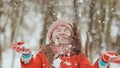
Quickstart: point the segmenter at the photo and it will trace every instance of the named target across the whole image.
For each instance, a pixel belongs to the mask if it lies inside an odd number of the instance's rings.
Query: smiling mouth
[[[58,41],[64,41],[68,40],[68,37],[66,36],[60,36],[56,38]]]
[[[66,40],[68,38],[64,37],[59,37],[56,39],[61,40]]]
[[[59,35],[58,34],[57,39],[63,39],[61,40],[68,39],[68,36],[66,35]]]

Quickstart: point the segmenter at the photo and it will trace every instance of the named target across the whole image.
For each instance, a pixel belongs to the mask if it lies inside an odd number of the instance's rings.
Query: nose
[[[65,31],[63,30],[61,30],[60,33],[60,35],[65,35]]]

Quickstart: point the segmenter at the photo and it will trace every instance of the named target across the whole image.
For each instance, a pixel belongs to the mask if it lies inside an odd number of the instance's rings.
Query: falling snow
[[[60,68],[61,59],[59,58],[55,59],[53,62],[53,66],[56,68]]]
[[[10,19],[12,16],[10,12],[14,13],[13,14],[13,19],[14,17],[15,11],[20,11],[19,12],[21,11],[19,7],[19,10],[18,9],[18,5],[16,2],[18,2],[20,3],[23,2],[25,3],[23,4],[25,9],[23,11],[27,9],[28,12],[26,13],[25,14],[23,18],[24,19],[23,22],[20,22],[22,24],[19,24],[24,26],[19,28],[22,28],[16,32],[19,32],[19,35],[18,34],[17,36],[17,40],[14,41],[18,41],[22,40],[26,43],[28,43],[24,45],[33,49],[33,54],[36,55],[37,50],[38,52],[39,41],[41,37],[42,25],[43,27],[44,20],[44,16],[46,11],[43,10],[47,10],[45,6],[43,9],[39,9],[41,3],[37,3],[38,0],[35,0],[36,1],[35,3],[33,0],[29,1],[25,0],[17,0],[14,2],[15,1],[9,0],[2,0],[1,2],[3,1],[3,5],[0,10],[1,15],[0,22],[0,28],[5,28],[3,29],[4,33],[1,33],[2,31],[0,30],[0,41],[3,41],[0,43],[3,49],[2,56],[2,68],[10,68],[11,66],[11,62],[14,62],[10,59],[12,58],[13,50],[12,51],[10,44],[11,46],[11,30],[10,25],[13,24],[14,21],[11,21]],[[94,2],[92,3],[89,2],[93,0],[78,0],[79,6],[80,6],[78,10],[80,11],[78,15],[81,24],[80,25],[81,30],[83,30],[82,35],[82,47],[84,47],[86,39],[85,33],[89,30],[88,25],[89,24],[85,24],[90,22],[89,18],[90,6],[94,9],[93,10],[95,9],[96,13],[95,11],[94,14],[97,14],[93,20],[95,19],[96,20],[91,22],[96,23],[95,21],[97,21],[100,23],[102,23],[102,21],[97,19],[97,15],[101,14],[101,10],[97,10],[101,8],[96,8],[100,6],[94,6],[94,4],[96,5],[98,4]],[[55,8],[54,6],[55,11],[54,9],[55,12],[48,12],[51,13],[54,17],[55,15],[58,20],[61,19],[65,19],[71,21],[69,22],[74,22],[74,14],[75,14],[72,9],[73,9],[73,5],[71,6],[73,0],[61,0],[63,1],[56,0],[60,2],[57,3],[60,4],[60,8],[58,4]],[[116,20],[111,21],[112,23],[111,28],[111,32],[110,32],[112,39],[113,42],[116,42],[117,35],[118,33],[120,34],[119,20],[120,16],[119,5],[118,6],[116,2],[115,8],[111,8],[109,7],[113,7],[111,6],[107,6],[106,4],[106,8],[105,10],[106,12],[104,24],[107,24],[110,15],[108,10],[110,8],[110,10],[112,11],[110,12],[115,11],[113,14],[114,17],[111,17]],[[14,68],[20,68],[20,58],[21,54],[15,53],[15,61]],[[55,59],[54,58],[53,65],[55,68],[59,68],[62,60],[59,58]],[[101,51],[103,54],[106,50],[106,44],[104,40],[101,44],[102,48],[103,48]],[[120,66],[119,64],[111,63],[110,64],[110,68],[120,68]],[[95,56],[93,60],[94,63],[99,56],[98,54],[95,54]],[[96,29],[92,29],[91,32],[94,34],[96,34]],[[67,64],[66,65],[70,66],[71,64],[71,63],[67,61],[63,63]],[[93,36],[94,40],[95,40],[99,37],[97,36]],[[53,8],[53,6],[52,5],[48,5],[49,8]],[[19,13],[18,12],[18,17],[14,19],[16,19],[19,22],[17,19],[18,19],[19,15]],[[62,48],[60,53],[59,51],[59,54],[62,54]],[[70,53],[67,53],[68,56],[70,56]],[[95,28],[94,24],[92,27],[93,28]],[[58,44],[57,40],[55,43],[56,44]],[[36,12],[35,8],[38,8]],[[2,10],[4,14],[2,16]],[[22,36],[22,38],[18,36],[18,35]],[[12,6],[12,2],[13,2],[13,9]],[[41,2],[43,0],[41,0],[38,1]],[[69,49],[69,47],[65,49]],[[93,38],[92,40],[89,41],[93,41]],[[3,48],[6,47],[7,49]],[[119,2],[119,0],[118,0],[118,4]],[[34,2],[34,3],[31,2],[33,1]],[[17,27],[19,26],[14,26]],[[8,63],[7,65],[5,64]],[[44,63],[43,66],[45,65]],[[75,65],[77,65],[76,63]],[[99,19],[99,16],[98,17]]]

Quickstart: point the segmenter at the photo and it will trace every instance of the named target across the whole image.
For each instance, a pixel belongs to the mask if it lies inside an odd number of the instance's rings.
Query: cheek
[[[71,32],[66,32],[67,35],[70,36],[72,35]]]
[[[54,41],[56,39],[57,33],[53,33],[51,39]]]

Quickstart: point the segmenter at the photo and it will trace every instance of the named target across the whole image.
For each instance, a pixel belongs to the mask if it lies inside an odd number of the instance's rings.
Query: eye
[[[63,30],[66,32],[71,32],[67,29]]]
[[[62,30],[58,28],[54,30],[56,32],[60,32]]]

